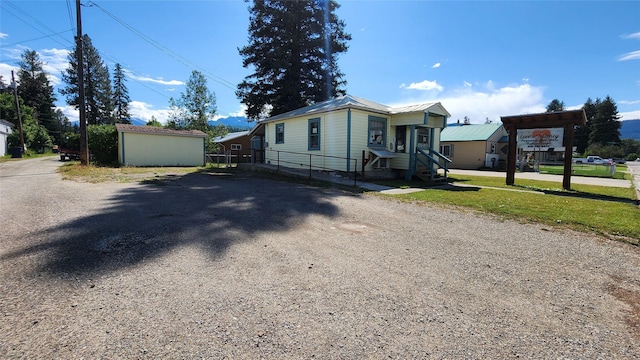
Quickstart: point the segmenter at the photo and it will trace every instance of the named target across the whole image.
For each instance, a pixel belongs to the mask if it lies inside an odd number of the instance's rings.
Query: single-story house
[[[118,160],[121,165],[130,166],[202,166],[206,165],[205,154],[206,140],[207,134],[198,130],[174,130],[151,126],[138,126],[126,124],[115,124],[118,135]]]
[[[0,156],[6,156],[9,152],[9,136],[13,131],[13,123],[6,120],[0,119]]]
[[[219,145],[218,154],[207,154],[212,157],[229,156],[232,158],[232,162],[250,162],[251,156],[251,139],[249,136],[249,130],[238,132],[232,132],[214,139],[213,142]]]
[[[441,132],[440,152],[452,161],[449,167],[460,169],[477,169],[482,167],[497,168],[506,162],[508,146],[507,137],[507,132],[502,124],[485,124],[453,126],[449,126]]]
[[[8,148],[8,137],[12,132],[14,124],[8,121],[0,119],[0,156],[4,156],[9,153]]]
[[[345,95],[322,102],[268,118],[259,122],[250,132],[254,151],[261,151],[265,163],[293,168],[346,172],[361,172],[368,177],[382,177],[403,176],[409,180],[415,175],[421,177],[428,176],[432,180],[439,167],[445,167],[448,160],[439,153],[440,134],[451,114],[438,102],[399,107],[391,107],[350,95]]]

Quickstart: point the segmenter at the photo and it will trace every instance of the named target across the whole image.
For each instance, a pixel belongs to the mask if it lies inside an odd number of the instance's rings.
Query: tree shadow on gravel
[[[250,241],[260,233],[289,231],[305,221],[308,216],[317,215],[331,217],[338,216],[339,209],[327,200],[338,194],[335,190],[311,187],[303,184],[290,183],[258,178],[233,176],[226,174],[188,174],[171,180],[153,181],[130,187],[116,194],[98,214],[88,215],[34,235],[49,241],[1,256],[0,261],[42,254],[45,261],[36,271],[53,274],[69,273],[86,275],[114,271],[159,257],[179,247],[197,245],[214,259],[222,255],[233,244]]]

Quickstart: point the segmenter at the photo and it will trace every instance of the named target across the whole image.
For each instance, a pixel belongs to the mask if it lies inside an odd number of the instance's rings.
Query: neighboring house
[[[203,131],[193,130],[175,130],[149,126],[139,126],[124,124],[116,124],[116,129],[118,133],[118,159],[120,164],[127,166],[205,166],[205,143],[207,135]]]
[[[12,132],[14,124],[8,121],[0,119],[0,156],[4,156],[9,153],[8,144],[8,137]]]
[[[504,165],[507,157],[507,132],[502,124],[480,124],[477,125],[450,126],[443,130],[441,134],[440,152],[452,161],[449,167],[460,169],[477,169],[482,167],[497,168]]]
[[[249,130],[245,131],[228,133],[224,136],[218,137],[212,141],[220,145],[220,147],[217,154],[207,154],[212,157],[229,156],[232,158],[232,162],[251,162],[251,139],[249,136]]]
[[[253,142],[255,150],[264,150],[264,162],[275,165],[296,168],[346,172],[364,172],[366,177],[380,177],[403,176],[410,180],[414,175],[422,177],[426,174],[432,179],[438,167],[446,166],[446,160],[439,155],[440,132],[446,125],[446,119],[451,116],[440,103],[420,104],[402,107],[391,107],[353,96],[346,95],[268,118],[259,122],[248,135],[261,138]]]

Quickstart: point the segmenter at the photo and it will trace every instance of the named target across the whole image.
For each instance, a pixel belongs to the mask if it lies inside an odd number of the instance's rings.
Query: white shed
[[[121,165],[130,166],[205,166],[205,150],[207,133],[197,130],[175,130],[149,126],[137,126],[125,124],[116,124],[118,136],[118,160]]]

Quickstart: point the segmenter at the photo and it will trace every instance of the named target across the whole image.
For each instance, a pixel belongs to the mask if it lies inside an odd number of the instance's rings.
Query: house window
[[[440,153],[445,156],[447,157],[451,157],[453,153],[453,145],[449,144],[445,145],[441,145],[440,148]]]
[[[396,129],[395,148],[395,152],[403,153],[406,152],[406,126],[397,126]]]
[[[308,150],[320,150],[320,118],[313,119],[309,119],[308,124],[309,133],[308,134]]]
[[[280,123],[275,125],[276,133],[275,140],[276,138],[276,144],[283,144],[284,142],[284,123]]]
[[[241,144],[231,144],[231,150],[241,150],[242,148]]]
[[[428,128],[418,128],[417,131],[417,147],[421,149],[428,149],[429,147],[429,139],[430,129]]]
[[[369,119],[369,146],[380,147],[386,147],[386,119],[372,116],[370,116]]]

